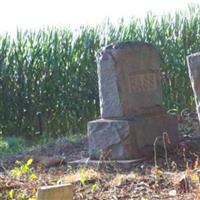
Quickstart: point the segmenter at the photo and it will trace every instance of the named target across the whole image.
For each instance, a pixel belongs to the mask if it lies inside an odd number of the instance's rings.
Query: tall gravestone
[[[190,79],[191,83],[195,98],[196,106],[196,108],[199,120],[200,120],[200,52],[192,54],[188,56],[187,57],[187,63],[189,74]]]
[[[139,42],[125,42],[107,46],[97,57],[97,65],[100,105],[101,119],[88,122],[89,154],[91,159],[100,159],[101,155],[108,159],[133,159],[142,156],[142,150],[145,147],[152,146],[156,137],[161,136],[163,132],[167,132],[172,142],[176,142],[177,138],[177,121],[175,117],[166,113],[162,105],[162,99],[160,73],[160,59],[159,52],[150,44]]]

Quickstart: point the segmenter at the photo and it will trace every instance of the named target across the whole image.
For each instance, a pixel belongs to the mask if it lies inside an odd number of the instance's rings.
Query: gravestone
[[[124,42],[122,43],[114,44],[107,47],[97,55],[97,65],[99,92],[101,119],[88,122],[89,154],[91,159],[98,159],[103,158],[120,160],[137,158],[143,156],[142,150],[146,147],[152,147],[156,137],[161,136],[163,132],[167,132],[171,141],[175,143],[177,140],[177,122],[176,117],[168,114],[166,112],[162,105],[162,98],[160,74],[160,56],[158,51],[150,44],[139,42]]]
[[[195,98],[196,106],[196,108],[199,120],[200,120],[200,52],[192,54],[188,56],[187,57],[187,63],[189,74],[190,79],[191,83]]]

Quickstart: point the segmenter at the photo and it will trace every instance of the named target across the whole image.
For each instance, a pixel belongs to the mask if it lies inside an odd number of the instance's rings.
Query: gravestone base
[[[157,143],[158,147],[159,146],[163,145],[162,138],[163,133],[167,132],[171,142],[170,147],[177,143],[178,138],[177,134],[177,122],[176,117],[168,114],[160,114],[155,115],[143,115],[137,116],[133,119],[122,120],[118,119],[101,119],[88,122],[89,153],[90,159],[94,160],[109,159],[114,160],[118,160],[133,159],[140,158],[149,154],[153,152],[153,145],[156,137],[159,137]]]
[[[83,158],[83,159],[72,161],[71,160],[68,164],[73,167],[78,167],[78,168],[82,167],[86,168],[87,167],[101,168],[108,167],[106,166],[113,168],[111,167],[116,167],[122,169],[130,170],[139,165],[143,164],[145,162],[146,158],[135,159],[129,160],[92,160],[89,158]]]
[[[125,120],[111,119],[98,119],[100,120],[96,120],[88,122],[88,128],[89,148],[89,152],[90,158],[96,160],[103,159],[112,159],[116,160],[125,159],[130,159],[135,156],[132,154],[136,152],[136,147],[134,138],[132,138],[133,134],[131,134],[132,130],[132,125],[133,125],[132,121]]]

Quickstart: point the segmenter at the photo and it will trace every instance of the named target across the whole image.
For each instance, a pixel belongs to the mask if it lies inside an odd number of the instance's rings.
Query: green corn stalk
[[[0,115],[0,130],[6,135],[16,135],[33,136],[37,129],[37,123],[35,114],[39,111],[43,113],[43,123],[44,131],[50,136],[64,135],[86,133],[86,127],[87,121],[97,118],[99,115],[99,103],[95,56],[98,51],[104,46],[111,43],[129,40],[134,40],[150,42],[160,50],[161,58],[162,85],[163,97],[163,104],[168,109],[175,109],[180,112],[183,108],[195,109],[194,99],[190,84],[185,58],[188,54],[200,51],[200,6],[190,6],[187,13],[178,12],[174,15],[169,14],[159,17],[149,13],[144,20],[133,18],[127,24],[122,18],[116,26],[108,20],[106,22],[95,27],[84,26],[75,31],[67,29],[48,28],[37,31],[27,31],[23,32],[18,30],[15,39],[8,35],[0,36]]]

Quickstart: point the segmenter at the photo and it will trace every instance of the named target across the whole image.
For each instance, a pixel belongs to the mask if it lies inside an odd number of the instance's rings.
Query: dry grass
[[[92,199],[103,199],[107,200],[120,199],[137,199],[141,200],[158,199],[192,199],[196,200],[200,199],[200,188],[198,170],[200,169],[181,171],[171,172],[163,170],[156,171],[153,166],[147,166],[150,170],[144,169],[140,171],[134,169],[129,172],[125,171],[117,172],[112,169],[108,170],[94,168],[84,168],[70,169],[63,166],[55,168],[50,168],[47,173],[42,167],[39,171],[35,171],[38,179],[31,181],[25,176],[18,178],[13,177],[9,173],[6,175],[2,175],[0,179],[0,183],[1,199],[9,199],[9,192],[13,190],[14,192],[14,198],[19,199],[20,195],[25,194],[25,196],[21,199],[35,199],[37,188],[43,185],[52,185],[64,183],[71,183],[75,186],[74,198],[83,200]]]

